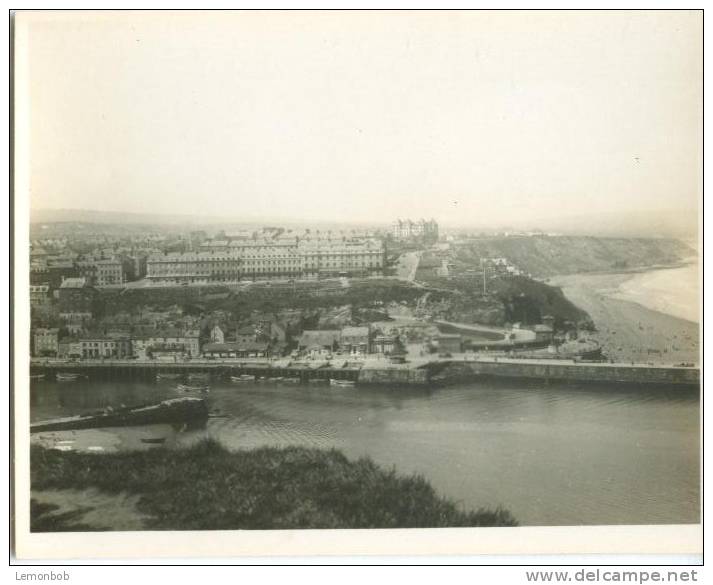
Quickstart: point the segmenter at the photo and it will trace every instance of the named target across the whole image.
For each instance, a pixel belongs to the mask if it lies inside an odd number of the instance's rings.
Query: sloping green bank
[[[145,530],[350,528],[513,526],[517,521],[504,509],[468,511],[459,510],[455,503],[438,496],[428,482],[418,476],[404,476],[380,468],[369,459],[349,460],[339,451],[298,448],[264,448],[246,451],[228,451],[215,441],[208,440],[186,449],[162,449],[106,454],[67,453],[33,447],[31,453],[32,490],[78,490],[94,488],[108,494],[139,494],[138,511],[147,517]],[[58,526],[41,506],[33,505],[38,515],[32,519],[33,531],[87,529],[77,517],[75,526],[70,523]]]

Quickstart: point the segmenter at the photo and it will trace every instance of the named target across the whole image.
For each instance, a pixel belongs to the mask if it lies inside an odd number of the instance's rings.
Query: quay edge
[[[92,379],[138,379],[151,380],[159,373],[206,373],[224,376],[246,374],[271,377],[282,376],[299,378],[304,383],[314,379],[337,379],[372,385],[424,385],[491,378],[537,380],[548,382],[603,383],[617,384],[691,386],[700,386],[700,370],[696,367],[668,366],[653,366],[641,364],[567,362],[551,360],[473,360],[447,359],[407,365],[376,367],[322,367],[316,368],[294,367],[279,367],[269,362],[219,362],[201,361],[178,363],[123,361],[89,362],[69,362],[32,360],[31,373],[51,377],[60,372],[73,372],[82,374]]]

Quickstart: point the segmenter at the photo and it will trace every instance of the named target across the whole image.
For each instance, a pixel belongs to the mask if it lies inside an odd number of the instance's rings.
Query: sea
[[[696,323],[700,322],[700,295],[701,285],[699,279],[699,266],[697,260],[676,268],[652,270],[632,274],[630,278],[621,283],[615,297],[624,300],[632,301],[654,310]]]
[[[528,384],[524,382],[473,382],[438,388],[341,387],[212,381],[208,397],[213,415],[199,427],[165,425],[34,434],[31,441],[59,449],[98,452],[134,449],[179,448],[210,436],[232,449],[292,446],[341,449],[350,458],[370,457],[385,468],[404,474],[419,474],[427,478],[440,495],[449,497],[464,509],[501,506],[509,509],[521,525],[575,525],[696,523],[700,521],[699,418],[699,392],[677,388],[620,387]],[[84,381],[69,383],[33,381],[30,394],[32,421],[114,406],[152,402],[180,395],[172,382]],[[144,440],[164,440],[162,447]]]

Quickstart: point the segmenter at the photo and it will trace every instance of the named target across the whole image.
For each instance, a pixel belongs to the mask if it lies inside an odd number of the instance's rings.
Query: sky
[[[32,209],[79,209],[251,219],[386,222],[398,217],[432,217],[449,226],[513,224],[574,216],[621,217],[697,209],[701,191],[702,61],[701,14],[694,12],[341,12],[23,13],[16,18],[16,103],[21,102],[17,132],[26,131],[30,202]]]

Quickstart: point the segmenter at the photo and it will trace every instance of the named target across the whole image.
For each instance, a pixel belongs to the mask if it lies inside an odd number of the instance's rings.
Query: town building
[[[30,305],[39,305],[47,302],[50,298],[50,289],[48,284],[37,284],[35,285],[31,284],[29,288],[30,288]]]
[[[95,295],[96,291],[92,287],[88,286],[86,278],[66,278],[61,284],[58,291],[58,302],[59,316],[66,324],[70,332],[79,332],[92,319],[94,310]]]
[[[202,243],[200,252],[176,253],[153,255],[147,259],[147,278],[156,282],[181,283],[235,282],[242,280],[301,279],[340,276],[369,276],[383,274],[385,250],[382,240],[355,236],[306,233],[302,236],[283,234],[270,238],[214,240]]]
[[[392,223],[391,235],[394,239],[399,240],[419,239],[433,242],[437,241],[439,236],[438,225],[434,219],[428,220],[421,219],[415,222],[409,219],[404,220],[398,219]]]
[[[95,273],[95,282],[96,286],[105,286],[109,285],[120,284],[124,282],[124,269],[122,261],[117,258],[113,258],[109,259],[101,259],[94,262],[96,268]]]
[[[212,329],[210,335],[210,339],[212,343],[217,343],[221,344],[225,342],[225,337],[223,332],[221,328],[216,324]]]
[[[39,328],[35,330],[34,339],[34,355],[43,357],[48,356],[57,356],[59,349],[59,330],[56,328]]]

